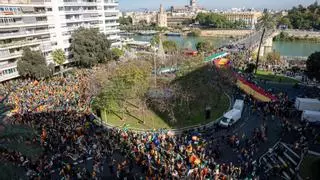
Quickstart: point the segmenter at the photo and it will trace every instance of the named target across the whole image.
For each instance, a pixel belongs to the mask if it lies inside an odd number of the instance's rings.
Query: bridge
[[[265,33],[263,41],[260,52],[260,56],[263,56],[269,52],[272,52],[273,40],[274,37],[278,35],[282,32],[288,33],[290,35],[302,37],[313,37],[320,38],[320,32],[316,31],[308,31],[294,30],[288,29],[290,30],[267,30]],[[252,51],[256,51],[257,52],[261,38],[262,34],[262,31],[256,31],[251,34],[245,37],[244,38],[232,43],[233,44],[243,45],[248,49]],[[300,60],[305,60],[308,58],[306,57],[294,57],[296,56],[290,57],[286,56],[283,58],[287,59]]]

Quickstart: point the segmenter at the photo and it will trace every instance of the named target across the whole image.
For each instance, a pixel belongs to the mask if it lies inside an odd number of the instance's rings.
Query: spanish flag
[[[239,76],[237,78],[237,86],[245,92],[246,94],[251,95],[256,99],[262,102],[266,102],[275,101],[277,100],[277,98],[271,94],[267,92],[263,89],[257,86],[252,83],[249,82],[245,79]]]

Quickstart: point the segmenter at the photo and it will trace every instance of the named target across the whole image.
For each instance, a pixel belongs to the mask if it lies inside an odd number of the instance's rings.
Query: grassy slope
[[[190,104],[190,116],[186,114],[188,114],[189,109],[186,105],[182,105],[178,104],[179,100],[176,102],[174,110],[175,117],[177,121],[176,123],[170,123],[168,113],[160,113],[155,106],[155,108],[149,109],[142,113],[141,110],[134,108],[127,108],[130,110],[130,114],[138,118],[137,119],[127,114],[117,114],[124,118],[122,122],[120,118],[113,114],[108,114],[106,119],[104,114],[103,116],[104,121],[105,119],[109,123],[120,127],[127,123],[132,128],[147,129],[170,128],[179,128],[186,127],[194,125],[205,124],[217,119],[228,109],[229,105],[229,101],[227,96],[221,92],[217,92],[217,91],[214,87],[210,87],[206,84],[213,74],[208,74],[208,70],[204,68],[205,69],[199,69],[190,73],[171,82],[171,85],[177,83],[185,90],[194,97]],[[204,114],[206,106],[210,106],[212,108],[211,117],[210,119],[206,120]],[[138,119],[145,121],[145,124],[141,124]],[[220,103],[217,102],[220,97]]]
[[[269,81],[276,82],[287,83],[294,84],[299,82],[300,81],[291,78],[279,75],[273,75],[273,73],[271,72],[264,71],[258,70],[256,76],[257,79],[267,80]]]

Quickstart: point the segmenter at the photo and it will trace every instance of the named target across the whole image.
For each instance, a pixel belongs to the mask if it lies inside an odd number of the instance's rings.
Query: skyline
[[[248,8],[263,9],[265,8],[278,10],[281,9],[287,9],[291,8],[300,4],[304,5],[309,5],[315,2],[315,0],[275,0],[261,1],[257,2],[256,0],[197,0],[197,4],[201,7],[203,7],[209,10],[212,9],[219,9],[242,8]],[[171,6],[183,6],[189,4],[189,0],[135,0],[135,3],[132,3],[132,0],[120,0],[119,5],[121,11],[135,10],[144,9],[154,10],[158,9],[161,3],[167,10]]]

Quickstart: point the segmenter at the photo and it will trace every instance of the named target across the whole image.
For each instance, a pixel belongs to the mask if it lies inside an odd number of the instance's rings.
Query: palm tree
[[[256,61],[256,66],[255,73],[256,73],[258,68],[260,55],[261,48],[263,41],[266,30],[274,29],[275,27],[275,18],[266,10],[264,10],[264,13],[257,26],[257,29],[260,31],[262,28],[262,33],[259,45],[257,58]]]

